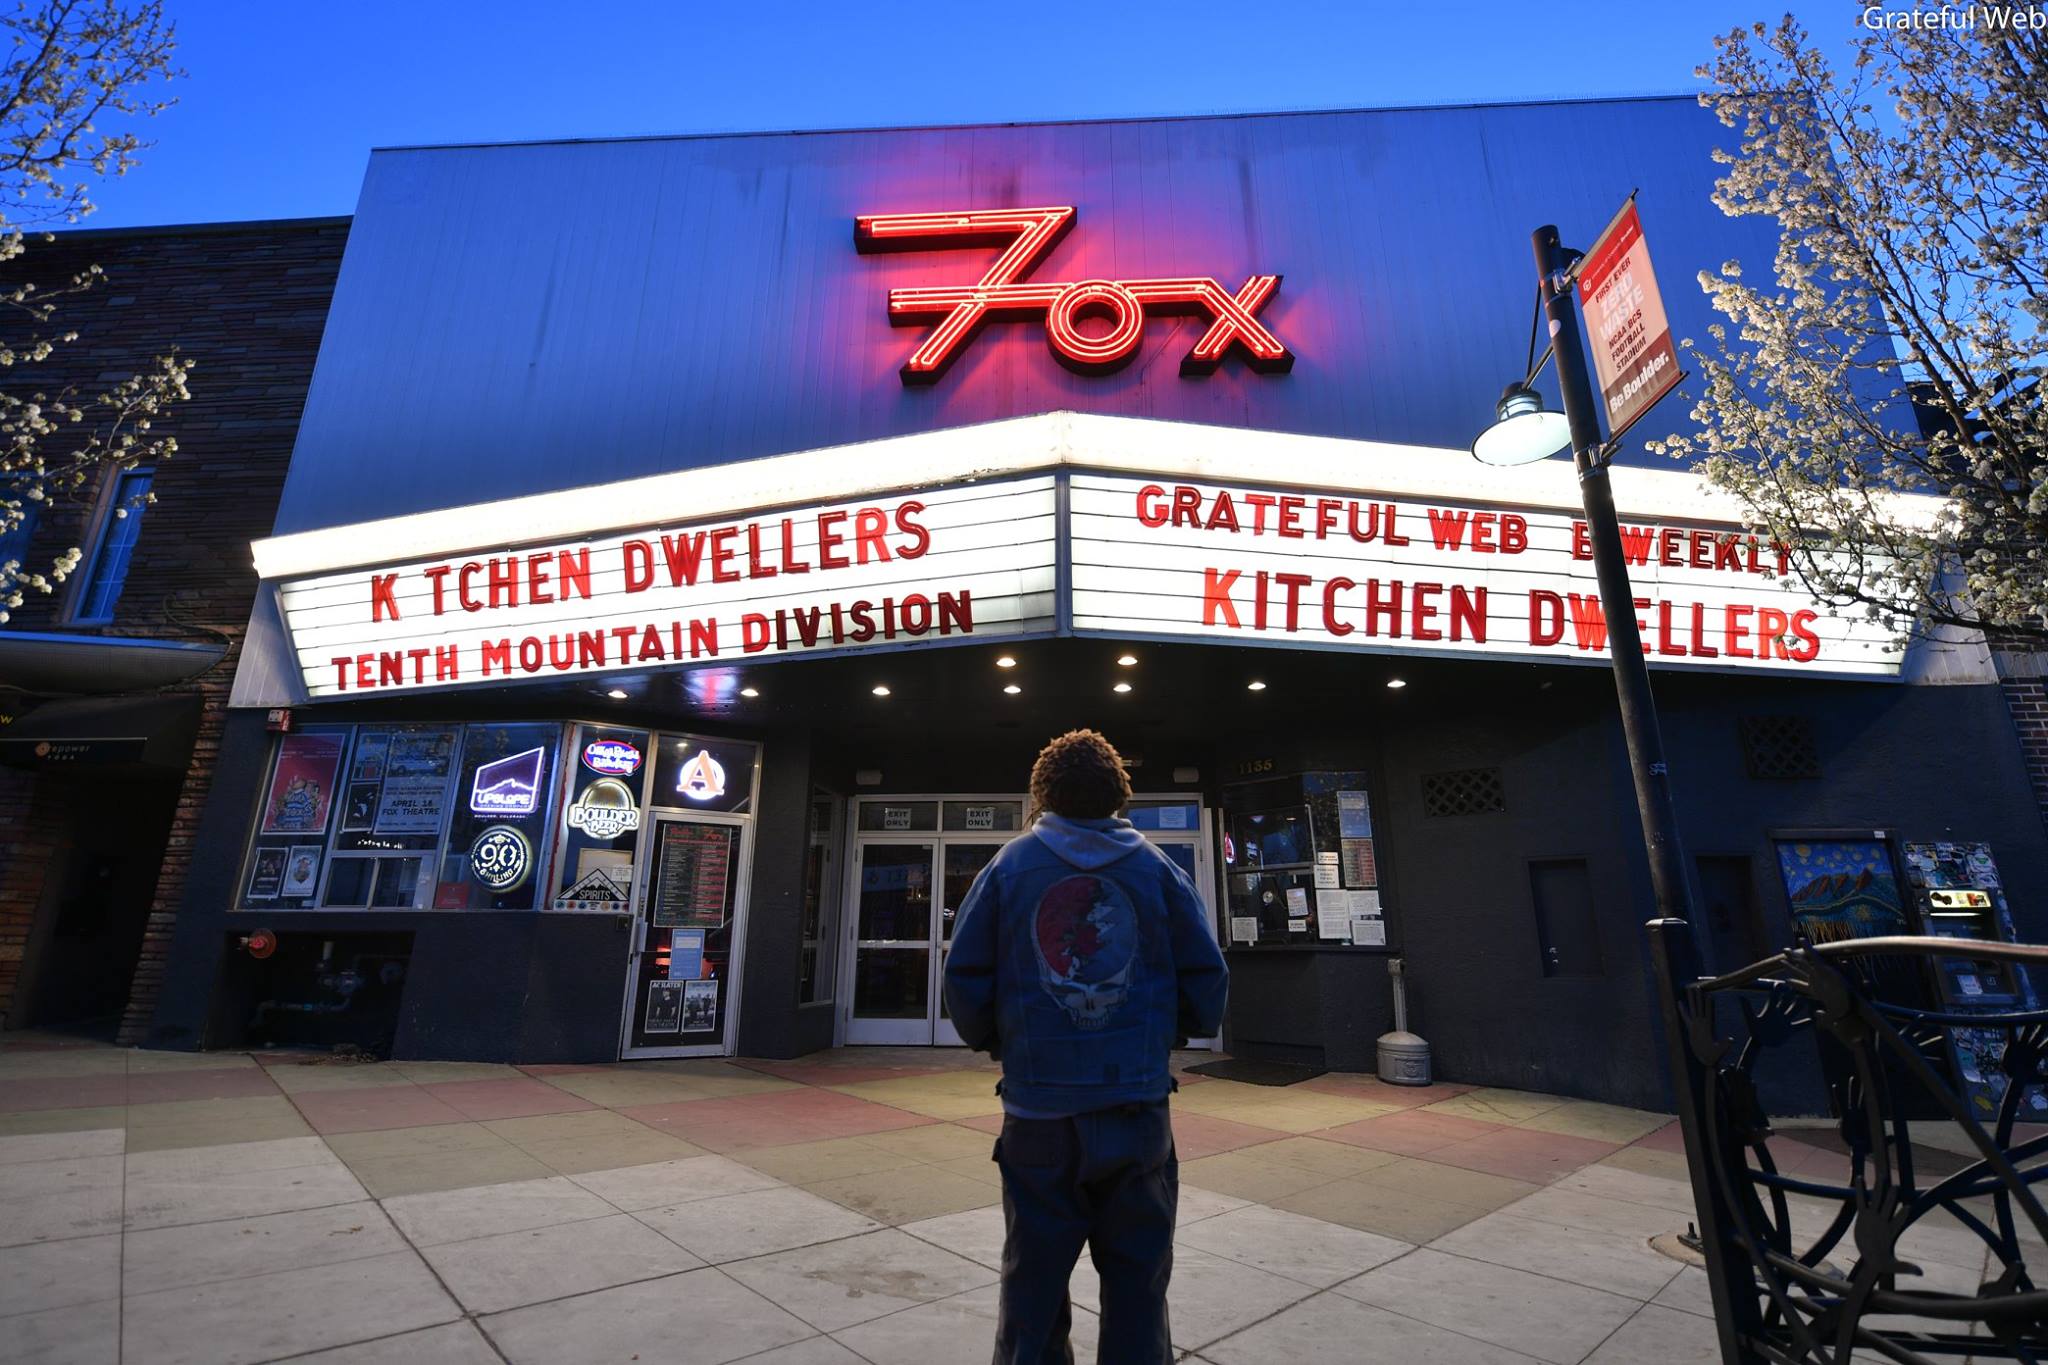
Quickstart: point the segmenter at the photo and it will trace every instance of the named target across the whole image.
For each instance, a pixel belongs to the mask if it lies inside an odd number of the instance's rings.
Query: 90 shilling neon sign
[[[1207,316],[1210,325],[1180,363],[1182,376],[1209,375],[1235,347],[1254,371],[1279,374],[1292,368],[1293,354],[1255,317],[1279,286],[1280,275],[1252,275],[1234,295],[1213,277],[1041,282],[1026,278],[1073,226],[1078,212],[1073,206],[930,213],[862,215],[856,218],[856,247],[862,252],[934,250],[994,245],[1005,249],[978,283],[890,290],[887,308],[892,325],[905,326],[936,319],[936,324],[900,371],[905,385],[931,384],[941,377],[986,321],[1043,316],[1048,344],[1061,364],[1083,373],[1108,373],[1127,363],[1136,352],[1148,313]],[[1081,318],[1108,319],[1108,330],[1090,335],[1077,325]]]

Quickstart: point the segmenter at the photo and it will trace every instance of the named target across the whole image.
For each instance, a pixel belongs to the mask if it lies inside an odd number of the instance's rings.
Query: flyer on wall
[[[340,735],[298,733],[285,735],[280,741],[277,760],[265,805],[261,834],[323,833],[327,826],[344,740]]]
[[[377,834],[434,834],[439,832],[445,805],[446,781],[443,777],[407,778],[393,777],[385,781],[374,827]]]
[[[650,1034],[678,1033],[681,1029],[683,991],[687,983],[667,980],[656,980],[649,983],[643,1033]]]
[[[365,731],[359,735],[350,772],[351,781],[364,782],[381,780],[385,775],[389,741],[388,734]]]
[[[319,844],[290,847],[285,861],[280,892],[283,896],[303,897],[313,895],[317,886],[321,852]]]
[[[283,846],[262,847],[257,850],[245,899],[275,899],[279,894],[285,872],[288,850]]]
[[[347,788],[341,823],[338,828],[344,832],[370,831],[373,827],[378,813],[381,784],[374,781],[352,781]]]
[[[703,1032],[715,1030],[717,1026],[718,983],[715,979],[686,981],[682,983],[683,995],[683,1032]]]
[[[397,732],[390,737],[386,774],[393,779],[447,778],[452,764],[455,739],[453,731],[435,729]]]

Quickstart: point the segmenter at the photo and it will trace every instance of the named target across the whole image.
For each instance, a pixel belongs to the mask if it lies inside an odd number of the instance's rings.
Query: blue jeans
[[[1006,1229],[995,1365],[1072,1365],[1068,1281],[1084,1244],[1100,1276],[1101,1313],[1098,1358],[1106,1365],[1167,1365],[1172,1360],[1166,1299],[1177,1210],[1178,1167],[1165,1099],[1054,1119],[1006,1117],[994,1155],[1003,1175]]]

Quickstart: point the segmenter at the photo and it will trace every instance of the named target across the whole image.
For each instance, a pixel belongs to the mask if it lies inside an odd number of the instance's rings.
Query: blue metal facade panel
[[[1466,445],[1525,356],[1533,286],[1528,231],[1549,220],[1584,247],[1636,187],[1675,336],[1700,337],[1713,316],[1693,277],[1735,256],[1761,271],[1776,246],[1767,222],[1726,219],[1709,201],[1723,129],[1690,98],[1109,123],[745,136],[384,151],[371,158],[276,527],[288,532],[1062,408],[1453,448]],[[1234,357],[1210,377],[1182,379],[1177,364],[1204,325],[1192,317],[1149,321],[1137,359],[1114,376],[1076,376],[1053,362],[1039,323],[991,323],[936,386],[906,390],[895,373],[923,331],[888,326],[883,301],[890,286],[972,282],[994,257],[989,248],[862,256],[852,246],[855,214],[1076,203],[1079,222],[1036,273],[1036,279],[1212,274],[1233,290],[1254,271],[1285,276],[1261,317],[1297,355],[1291,375],[1256,375]],[[1686,402],[1674,396],[1637,430],[1644,437],[1682,421]]]

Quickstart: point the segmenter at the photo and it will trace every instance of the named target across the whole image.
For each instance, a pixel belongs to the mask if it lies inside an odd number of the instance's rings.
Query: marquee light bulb
[[[1267,684],[1262,681],[1254,680],[1247,684],[1247,690],[1256,692],[1266,690]]]
[[[1000,668],[1007,669],[1014,668],[1017,664],[1017,660],[1012,656],[1004,655],[997,658],[995,661],[996,666]]]
[[[739,694],[741,697],[751,699],[758,698],[760,694],[756,688],[749,686],[740,689]]]
[[[1393,690],[1398,690],[1406,687],[1407,683],[1403,679],[1397,678],[1391,678],[1386,683],[1386,688]]]
[[[1132,689],[1132,685],[1127,682],[1119,682],[1113,686],[1113,691],[1120,694],[1129,693]]]
[[[878,684],[871,689],[873,695],[880,697],[886,697],[891,695],[891,688],[885,684]]]
[[[623,700],[628,698],[629,694],[623,689],[614,688],[609,690],[606,694],[610,698],[616,700]]]
[[[1010,695],[1015,695],[1020,694],[1022,690],[1020,686],[1015,684],[1008,684],[1003,689],[1004,693]]]
[[[1121,666],[1126,667],[1134,666],[1137,662],[1136,656],[1128,654],[1124,654],[1117,659],[1117,663]]]

